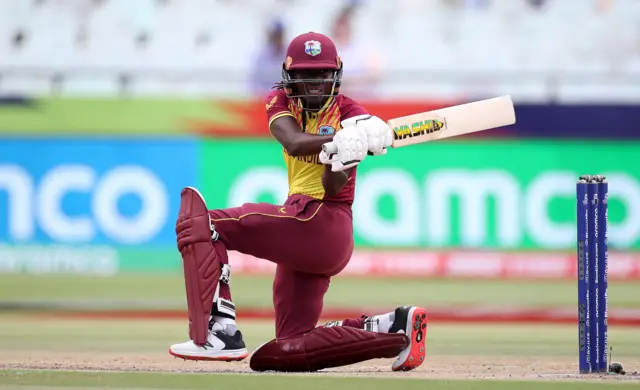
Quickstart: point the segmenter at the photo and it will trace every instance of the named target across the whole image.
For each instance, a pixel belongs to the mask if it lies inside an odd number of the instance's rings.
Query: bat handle
[[[323,144],[322,148],[325,153],[329,155],[334,154],[338,152],[338,149],[335,143],[332,142],[328,142],[328,143]]]

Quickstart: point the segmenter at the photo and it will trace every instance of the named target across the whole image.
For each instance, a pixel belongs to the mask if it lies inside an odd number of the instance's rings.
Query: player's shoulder
[[[285,102],[289,99],[286,93],[283,89],[273,89],[268,95],[267,93],[266,100],[268,102],[272,102],[280,101]]]
[[[272,91],[266,96],[265,101],[265,107],[268,112],[272,107],[277,106],[286,106],[288,103],[288,97],[285,91],[281,89],[277,89]]]
[[[338,106],[342,115],[343,120],[356,115],[368,114],[367,110],[360,103],[354,99],[348,96],[339,93],[336,97],[336,103]]]
[[[336,95],[336,103],[339,105],[360,105],[356,100],[346,95],[340,93]]]

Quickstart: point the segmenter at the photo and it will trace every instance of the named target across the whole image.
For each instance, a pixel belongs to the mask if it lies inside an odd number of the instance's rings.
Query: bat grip
[[[334,154],[338,152],[338,149],[335,143],[332,142],[328,142],[328,143],[323,144],[322,148],[325,153],[329,155]]]

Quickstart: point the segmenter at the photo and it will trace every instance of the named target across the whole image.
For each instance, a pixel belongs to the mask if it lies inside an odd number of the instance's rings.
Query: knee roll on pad
[[[298,336],[273,340],[259,347],[253,354],[250,360],[250,369],[257,371],[307,372],[353,364],[364,361],[379,358],[394,358],[409,345],[409,340],[405,334],[390,334],[370,332],[355,328],[335,326],[337,327],[319,327],[308,333]]]

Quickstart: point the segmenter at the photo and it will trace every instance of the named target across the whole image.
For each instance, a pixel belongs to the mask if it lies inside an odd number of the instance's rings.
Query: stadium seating
[[[0,10],[0,94],[14,89],[40,93],[51,92],[51,81],[60,76],[64,82],[62,92],[111,95],[121,89],[124,75],[134,79],[139,92],[160,93],[178,88],[197,93],[199,82],[209,86],[201,91],[237,89],[241,95],[246,91],[245,80],[253,64],[253,55],[264,45],[267,25],[276,16],[283,20],[287,38],[311,30],[330,33],[333,20],[346,1],[324,0],[323,4],[309,0],[3,0]],[[550,0],[537,7],[524,0],[462,1],[448,0],[364,0],[352,20],[354,43],[378,54],[385,77],[381,87],[399,93],[416,84],[411,81],[440,79],[443,85],[431,84],[435,90],[445,93],[459,83],[485,85],[510,89],[516,84],[524,96],[540,95],[540,81],[549,82],[549,74],[576,75],[594,74],[598,77],[640,77],[640,2],[632,0]]]

